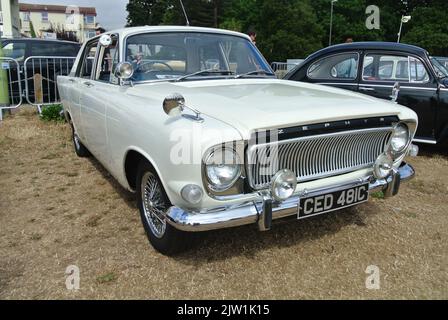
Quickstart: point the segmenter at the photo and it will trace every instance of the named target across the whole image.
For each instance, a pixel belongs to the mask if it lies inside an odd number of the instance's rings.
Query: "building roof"
[[[76,6],[71,6],[53,5],[39,4],[35,4],[19,3],[19,8],[21,12],[41,12],[46,11],[52,13],[69,13],[73,10],[74,10]],[[92,15],[96,16],[97,15],[95,7],[78,7],[81,14],[88,15]]]

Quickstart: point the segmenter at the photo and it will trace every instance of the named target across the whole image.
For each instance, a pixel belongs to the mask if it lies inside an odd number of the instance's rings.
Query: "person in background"
[[[248,33],[249,37],[250,37],[253,44],[256,45],[256,39],[257,35],[256,32],[252,31]]]
[[[100,26],[102,25],[97,25],[96,30],[95,28],[96,34],[97,36],[106,32],[106,30],[102,27]]]
[[[354,41],[353,42],[353,37],[349,36],[348,38],[347,36],[345,43],[353,43]]]

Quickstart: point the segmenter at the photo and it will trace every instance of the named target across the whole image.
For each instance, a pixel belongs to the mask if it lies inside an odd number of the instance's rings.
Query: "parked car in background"
[[[1,39],[1,45],[2,55],[16,60],[18,62],[20,70],[23,76],[21,85],[22,93],[19,93],[19,87],[17,81],[17,71],[10,70],[13,96],[16,97],[23,93],[26,87],[24,76],[24,65],[26,60],[30,57],[76,57],[81,46],[79,43],[66,41],[37,39],[33,38],[16,38],[12,39]],[[27,68],[29,95],[33,103],[34,97],[34,82],[32,77],[35,73],[39,73],[43,79],[42,83],[43,101],[55,101],[57,93],[56,78],[59,75],[68,73],[73,65],[73,59],[67,60],[53,59],[36,59],[27,64]],[[10,64],[12,68],[15,65]]]
[[[446,68],[448,68],[448,57],[433,57],[431,58],[435,59]]]
[[[338,89],[277,79],[265,60],[247,35],[229,31],[205,28],[156,26],[124,29],[92,38],[83,47],[69,76],[57,77],[66,118],[71,126],[75,152],[82,157],[93,154],[126,189],[136,192],[142,221],[150,241],[157,250],[169,254],[187,247],[192,233],[257,223],[260,231],[270,230],[273,220],[289,217],[300,219],[331,212],[368,201],[369,192],[383,191],[387,197],[398,194],[400,183],[414,177],[414,169],[403,161],[410,151],[416,152],[411,143],[417,127],[417,116],[412,110],[397,104]],[[110,64],[107,56],[114,57]]]
[[[375,97],[390,100],[393,95],[394,86],[399,83],[399,90],[397,102],[414,110],[419,118],[419,126],[415,138],[415,142],[435,144],[448,141],[448,70],[437,60],[431,58],[426,50],[418,47],[404,44],[377,42],[360,42],[332,46],[316,52],[306,59],[302,64],[286,75],[285,79],[290,80],[320,84],[349,90],[366,94]]]

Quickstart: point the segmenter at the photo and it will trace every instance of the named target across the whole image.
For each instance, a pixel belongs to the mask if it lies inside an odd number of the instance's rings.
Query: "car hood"
[[[386,101],[349,91],[325,86],[275,79],[238,79],[234,80],[216,80],[190,81],[175,83],[165,82],[142,84],[136,85],[127,93],[141,97],[158,100],[162,109],[162,99],[173,93],[182,94],[185,98],[187,106],[198,110],[205,115],[227,123],[237,129],[244,139],[248,139],[253,131],[257,129],[283,128],[291,126],[378,116],[396,115],[403,119],[416,119],[415,113],[408,108]]]

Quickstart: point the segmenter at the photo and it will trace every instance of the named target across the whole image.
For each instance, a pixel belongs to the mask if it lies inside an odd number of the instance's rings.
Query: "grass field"
[[[422,156],[409,160],[417,171],[417,178],[403,186],[399,195],[390,199],[373,198],[369,203],[333,214],[301,221],[276,224],[271,232],[259,233],[254,226],[250,226],[202,234],[196,247],[175,258],[166,257],[154,251],[145,236],[133,195],[123,190],[95,159],[78,159],[73,152],[68,125],[41,122],[32,111],[23,111],[13,116],[6,117],[0,127],[0,299],[218,299],[332,299],[349,298],[360,299],[423,298],[448,299],[448,153],[424,150]],[[80,268],[80,291],[67,291],[65,270],[71,264]],[[380,290],[366,290],[366,267],[374,265],[380,269]]]

